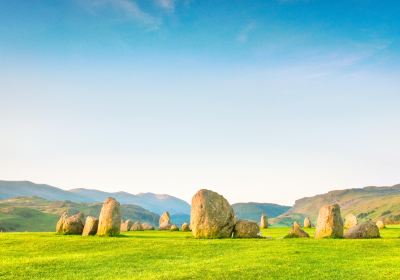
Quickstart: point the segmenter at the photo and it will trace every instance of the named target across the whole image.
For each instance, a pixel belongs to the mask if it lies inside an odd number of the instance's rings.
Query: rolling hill
[[[389,223],[400,223],[400,185],[396,185],[389,187],[377,187],[373,186],[362,188],[356,188],[331,191],[327,193],[300,199],[295,202],[294,206],[285,213],[270,221],[275,224],[288,225],[296,220],[302,222],[305,216],[309,216],[315,225],[319,210],[324,204],[337,203],[341,206],[341,212],[343,217],[350,213],[354,214],[361,220],[371,219],[374,220],[382,219]]]
[[[94,202],[94,201],[73,193],[49,185],[43,184],[37,184],[27,181],[0,181],[0,199],[4,199],[8,198],[26,196],[35,196],[47,199],[48,200],[68,200],[78,202]]]
[[[264,213],[270,218],[279,216],[289,210],[291,208],[288,206],[284,206],[276,204],[266,203],[258,203],[251,202],[247,203],[237,203],[232,205],[234,211],[237,218],[251,220],[259,222],[261,215]]]
[[[77,203],[69,201],[51,201],[37,197],[18,197],[0,200],[0,230],[5,231],[54,231],[56,223],[62,213],[66,211],[70,214],[74,214],[81,211],[85,216],[90,215],[98,217],[103,203]],[[122,219],[130,219],[134,221],[139,220],[143,222],[148,222],[154,225],[158,225],[159,215],[151,212],[141,207],[134,205],[126,205],[122,204],[121,209]]]
[[[138,205],[142,207],[160,215],[165,211],[169,211],[171,215],[172,214],[190,214],[190,205],[186,202],[182,200],[172,196],[163,194],[146,193],[142,193],[135,195],[125,192],[116,192],[112,193],[89,189],[79,188],[77,189],[73,189],[68,191],[88,201],[95,201],[100,202],[104,201],[108,197],[113,197],[121,203],[126,204],[131,204]]]
[[[43,198],[47,200],[58,201],[86,202],[87,203],[102,202],[108,197],[114,197],[122,204],[128,204],[137,205],[150,211],[160,215],[165,211],[169,211],[173,215],[177,214],[181,215],[183,214],[190,215],[190,205],[183,200],[169,195],[148,193],[141,193],[136,195],[125,192],[116,192],[112,193],[95,190],[80,188],[74,189],[67,191],[53,186],[42,184],[37,184],[27,181],[0,181],[0,199],[25,196],[25,197],[34,196]]]

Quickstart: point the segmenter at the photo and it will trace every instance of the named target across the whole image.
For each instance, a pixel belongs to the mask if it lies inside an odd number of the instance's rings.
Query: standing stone
[[[128,219],[129,220],[124,221],[126,222],[121,223],[121,226],[120,231],[122,232],[126,232],[130,230],[133,224],[133,222],[132,221]]]
[[[324,206],[320,209],[316,227],[315,238],[343,238],[343,222],[340,211],[340,206],[337,204],[328,205]]]
[[[143,228],[141,223],[139,222],[141,221],[136,221],[130,228],[131,231],[143,231]]]
[[[348,229],[354,227],[352,226],[356,226],[358,222],[356,216],[352,214],[349,214],[345,216],[344,223],[344,228]]]
[[[86,219],[84,227],[82,234],[82,236],[85,236],[94,235],[97,233],[98,225],[99,220],[96,218],[92,216],[88,216]]]
[[[190,231],[190,228],[188,223],[183,223],[181,227],[181,230],[184,232]]]
[[[378,220],[376,223],[376,226],[380,229],[384,229],[385,227],[385,225],[383,221],[382,220]]]
[[[233,233],[233,237],[236,238],[257,238],[261,236],[260,233],[260,229],[256,222],[254,222],[246,220],[240,220],[238,221],[237,221],[234,227]]]
[[[145,230],[154,230],[154,227],[150,224],[146,222],[142,224],[142,229]]]
[[[56,232],[57,234],[61,234],[65,233],[63,231],[65,220],[66,220],[68,216],[66,212],[64,212],[60,217],[60,218],[57,223],[56,226]]]
[[[63,217],[62,232],[60,233],[67,235],[77,234],[81,235],[83,231],[83,227],[84,227],[82,220],[83,218],[83,214],[81,213],[79,213],[72,216],[67,217],[65,216]]]
[[[234,212],[232,207],[224,197],[213,191],[202,189],[195,194],[192,199],[191,212],[191,219],[190,226],[193,236],[197,238],[231,238],[235,223]]]
[[[178,225],[177,227],[174,223],[172,226],[171,224],[170,231],[179,231]]]
[[[169,212],[165,211],[161,216],[159,220],[159,230],[169,230],[171,227],[171,220]]]
[[[299,224],[296,222],[294,222],[292,227],[290,231],[284,238],[308,238],[309,236],[309,234],[303,230],[301,229],[300,224]]]
[[[120,207],[120,203],[113,198],[109,197],[105,201],[101,210],[99,220],[97,235],[102,236],[114,236],[120,234],[121,218]]]
[[[266,214],[263,213],[261,216],[260,223],[260,228],[264,229],[268,228],[268,219],[266,215]]]
[[[380,234],[379,229],[375,223],[371,221],[366,221],[368,222],[361,223],[355,226],[354,226],[347,231],[345,235],[345,238],[356,239],[380,238]]]
[[[304,228],[311,228],[312,226],[312,224],[309,218],[310,217],[305,217],[304,222],[303,221]]]

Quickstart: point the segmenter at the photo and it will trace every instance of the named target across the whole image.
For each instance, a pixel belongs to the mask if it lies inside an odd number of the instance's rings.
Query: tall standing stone
[[[261,216],[260,223],[260,228],[264,229],[267,228],[268,228],[268,220],[267,215],[263,213]]]
[[[120,203],[113,198],[109,197],[105,201],[101,210],[99,220],[97,235],[102,236],[114,236],[120,234],[121,218],[120,207]]]
[[[160,217],[159,222],[159,229],[162,230],[169,230],[171,228],[172,224],[171,225],[171,220],[169,212],[165,211]]]
[[[305,217],[303,224],[304,228],[311,228],[312,226],[312,224],[309,218],[310,217]]]
[[[85,236],[94,235],[97,233],[98,225],[99,220],[96,218],[92,216],[88,216],[86,219],[84,227],[82,234],[82,236]]]
[[[338,204],[328,205],[324,206],[320,209],[316,227],[315,238],[343,238],[343,221],[341,216],[340,207]]]
[[[202,189],[195,194],[192,199],[191,212],[191,219],[190,226],[193,236],[197,238],[231,238],[235,222],[234,213],[233,209],[227,200],[221,195],[210,190]]]
[[[356,226],[358,222],[356,216],[352,214],[349,214],[345,216],[344,223],[344,228],[348,229],[354,227],[352,226]]]
[[[65,221],[66,220],[68,216],[66,212],[64,212],[60,217],[60,218],[57,223],[56,226],[56,233],[59,234],[63,234],[63,230]]]

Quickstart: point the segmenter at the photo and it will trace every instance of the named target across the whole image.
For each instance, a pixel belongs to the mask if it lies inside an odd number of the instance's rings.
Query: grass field
[[[113,238],[70,236],[59,236],[53,233],[0,233],[0,279],[212,279],[400,279],[400,227],[393,227],[380,231],[383,238],[376,240],[327,240],[301,239],[281,239],[290,230],[286,228],[275,228],[264,230],[262,235],[272,237],[267,239],[249,239],[197,240],[192,238],[190,233],[149,231],[141,232],[130,232],[119,237]],[[314,233],[312,228],[309,233]]]

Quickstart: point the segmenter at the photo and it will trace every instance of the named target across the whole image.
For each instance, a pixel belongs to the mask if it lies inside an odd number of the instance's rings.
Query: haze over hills
[[[17,197],[0,200],[0,231],[54,231],[56,223],[62,213],[66,212],[70,214],[81,212],[86,216],[90,215],[98,217],[103,203],[77,203],[69,201],[52,201],[37,197]],[[131,219],[133,222],[138,220],[157,225],[160,216],[141,207],[134,205],[129,205],[121,204],[121,210],[122,220]]]
[[[0,203],[0,223],[5,231],[13,230],[46,231],[53,230],[54,224],[57,220],[59,215],[66,210],[73,213],[81,210],[85,215],[96,215],[102,202],[108,197],[113,197],[119,201],[123,206],[124,211],[129,211],[129,218],[137,220],[147,221],[157,226],[158,222],[157,217],[165,211],[170,211],[172,222],[178,225],[190,221],[190,205],[183,200],[166,194],[140,193],[136,195],[125,192],[117,192],[111,193],[92,189],[78,188],[69,190],[65,190],[52,186],[44,184],[37,184],[27,181],[0,181]],[[265,203],[240,203],[232,205],[238,218],[258,221],[262,213],[266,213],[270,217],[274,217],[279,215],[286,211],[289,207]]]
[[[53,229],[53,224],[64,210],[75,211],[81,211],[85,214],[98,214],[102,202],[109,196],[116,198],[123,206],[131,218],[150,222],[157,226],[159,214],[168,210],[171,214],[172,222],[179,225],[190,220],[190,205],[186,202],[173,196],[148,193],[143,193],[135,195],[125,192],[110,193],[96,190],[79,188],[66,191],[46,184],[36,184],[26,181],[0,181],[0,210],[0,226],[5,230],[29,230],[36,231]],[[320,207],[326,204],[337,203],[341,206],[342,216],[351,213],[356,215],[360,220],[371,219],[383,219],[388,223],[400,223],[400,184],[390,187],[371,187],[337,190],[322,194],[297,200],[293,207],[267,203],[237,203],[232,205],[236,215],[240,219],[254,220],[258,222],[262,213],[266,213],[273,225],[289,225],[294,221],[302,222],[307,215],[315,224]]]
[[[90,189],[78,188],[68,191],[79,196],[87,202],[92,201],[96,201],[100,202],[104,201],[108,197],[113,197],[123,204],[131,204],[138,205],[144,208],[156,213],[160,215],[167,210],[171,214],[190,214],[190,205],[186,202],[178,198],[168,195],[163,194],[145,193],[140,193],[136,195],[131,194],[126,192],[119,192],[111,193]]]
[[[112,193],[95,190],[80,188],[67,191],[53,186],[42,184],[37,184],[27,181],[0,181],[0,199],[24,196],[35,196],[50,200],[55,200],[62,201],[69,200],[75,202],[102,202],[108,197],[114,197],[122,204],[133,204],[144,208],[160,215],[165,211],[169,211],[171,215],[180,214],[190,215],[190,205],[183,200],[169,195],[162,195],[150,193],[143,193],[136,195],[125,192],[118,192]]]
[[[356,188],[331,191],[327,193],[296,200],[295,205],[285,213],[272,220],[273,223],[289,225],[295,220],[302,222],[307,215],[315,225],[320,207],[327,204],[336,203],[340,204],[342,216],[352,213],[362,220],[370,219],[375,220],[382,219],[389,223],[400,223],[400,184],[389,187],[377,187],[373,186],[362,188]]]
[[[250,202],[248,203],[237,203],[232,205],[237,218],[242,219],[252,220],[258,222],[259,222],[262,214],[266,214],[269,218],[276,217],[288,211],[292,207],[288,206],[284,206],[276,204],[268,203],[260,203]]]

